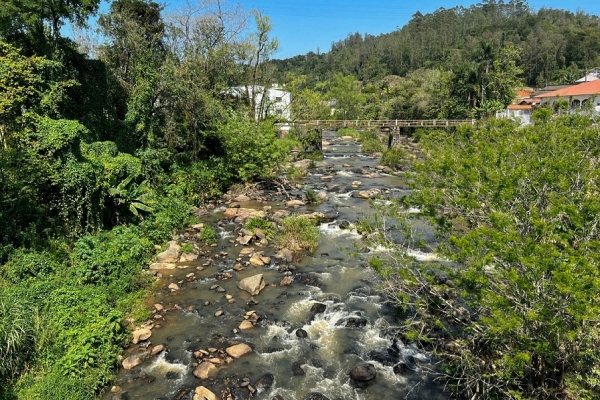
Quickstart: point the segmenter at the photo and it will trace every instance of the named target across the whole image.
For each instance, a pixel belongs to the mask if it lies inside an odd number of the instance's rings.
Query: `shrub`
[[[52,256],[46,252],[39,253],[26,251],[22,250],[18,250],[12,254],[9,261],[5,264],[3,273],[6,279],[13,284],[17,284],[22,281],[33,278],[48,276],[58,269],[58,264],[52,260]]]
[[[216,231],[211,227],[207,225],[203,227],[200,233],[199,240],[200,240],[207,243],[216,241],[218,239],[218,235]]]
[[[349,136],[354,138],[358,138],[360,137],[360,133],[357,130],[349,128],[343,127],[344,128],[339,128],[336,133],[339,136]]]
[[[292,215],[282,220],[280,229],[276,238],[276,242],[279,247],[288,249],[294,252],[298,252],[303,250],[314,251],[318,244],[320,236],[320,231],[315,225],[314,221],[300,215]]]
[[[273,240],[275,233],[275,228],[272,223],[259,217],[250,217],[247,221],[244,228],[254,233],[257,229],[262,231],[267,239],[268,240]]]
[[[361,148],[361,152],[369,154],[383,152],[385,149],[383,145],[379,139],[368,139],[362,142]]]
[[[134,286],[134,276],[140,272],[145,262],[153,252],[153,243],[142,235],[140,228],[135,226],[127,227],[120,226],[108,232],[103,232],[93,236],[86,236],[77,241],[73,250],[75,269],[75,274],[82,284],[108,284],[116,281],[122,285],[124,292],[129,292],[139,288]]]
[[[379,164],[395,169],[400,166],[401,162],[406,156],[406,152],[400,149],[396,148],[391,148],[384,151]]]
[[[295,180],[299,180],[303,178],[307,175],[307,170],[304,169],[300,167],[292,165],[287,169],[286,174],[288,178],[288,179]]]
[[[316,204],[320,202],[319,199],[316,194],[312,189],[307,189],[309,190],[305,191],[305,196],[309,204]]]

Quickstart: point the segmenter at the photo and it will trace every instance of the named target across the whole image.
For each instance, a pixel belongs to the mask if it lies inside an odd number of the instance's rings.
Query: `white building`
[[[252,99],[254,96],[255,111],[255,119],[263,119],[268,115],[277,117],[284,120],[291,120],[291,93],[279,88],[277,84],[274,84],[273,87],[265,89],[263,86],[243,86],[233,87],[228,90],[227,94],[237,98],[241,98]],[[249,105],[253,102],[249,100]]]
[[[600,113],[600,80],[593,80],[566,87],[562,89],[535,96],[541,100],[541,104],[553,106],[556,101],[566,99],[570,111],[573,112],[580,110],[590,110],[596,114]]]

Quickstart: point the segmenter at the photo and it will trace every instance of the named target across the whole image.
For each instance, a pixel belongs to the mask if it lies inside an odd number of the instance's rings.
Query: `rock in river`
[[[356,366],[349,372],[350,377],[354,382],[358,386],[363,388],[370,384],[375,378],[377,374],[375,367],[371,364],[367,363],[363,363]]]
[[[194,376],[195,376],[200,379],[207,379],[209,375],[210,374],[217,369],[214,364],[206,361],[201,363],[200,363],[197,368],[193,371]]]
[[[150,329],[146,328],[142,328],[133,332],[133,344],[136,344],[140,342],[140,341],[144,341],[148,339],[152,335],[152,331]]]
[[[243,356],[252,352],[252,348],[246,344],[241,344],[235,345],[227,348],[226,351],[228,355],[234,358],[239,358]]]
[[[200,386],[195,389],[195,393],[193,399],[194,400],[218,400],[217,396],[212,392],[204,386]]]
[[[136,355],[131,355],[133,356],[128,357],[123,360],[122,365],[124,369],[129,370],[139,365],[143,362],[141,358],[140,357]]]
[[[176,241],[170,241],[168,249],[163,252],[158,254],[156,258],[157,263],[175,263],[178,261],[179,255],[180,246],[178,245]]]
[[[264,289],[265,285],[262,274],[258,274],[244,279],[242,279],[238,284],[238,289],[244,290],[248,292],[252,295],[257,295]]]

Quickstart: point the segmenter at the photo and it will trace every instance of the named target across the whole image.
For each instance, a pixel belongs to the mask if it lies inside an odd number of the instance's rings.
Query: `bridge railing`
[[[351,127],[362,128],[369,127],[380,128],[403,127],[440,127],[457,126],[467,124],[475,125],[476,120],[472,119],[448,120],[403,120],[397,119],[399,120],[298,120],[280,123],[277,125],[299,126],[326,127]]]

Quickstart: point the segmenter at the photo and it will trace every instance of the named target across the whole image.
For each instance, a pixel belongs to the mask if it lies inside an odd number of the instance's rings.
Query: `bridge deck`
[[[384,128],[407,127],[438,127],[442,128],[467,124],[474,125],[476,120],[472,119],[465,119],[461,120],[303,120],[291,121],[287,123],[280,123],[279,126],[305,126],[327,128],[351,127],[356,128]]]

